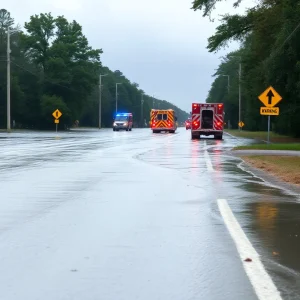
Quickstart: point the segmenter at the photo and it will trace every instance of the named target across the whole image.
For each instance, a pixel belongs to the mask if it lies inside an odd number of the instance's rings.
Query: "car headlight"
[[[115,121],[113,124],[113,126],[116,126],[117,125]]]
[[[123,125],[126,126],[129,124],[126,122],[125,121]]]

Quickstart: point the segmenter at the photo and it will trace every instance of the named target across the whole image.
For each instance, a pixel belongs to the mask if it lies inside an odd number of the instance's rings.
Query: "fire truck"
[[[224,107],[223,103],[212,103],[208,104],[198,103],[192,103],[192,112],[191,135],[191,139],[200,139],[201,135],[209,136],[210,135],[214,135],[214,139],[222,140],[223,136],[224,120]]]
[[[153,133],[158,133],[162,131],[167,131],[170,133],[175,133],[175,132],[177,128],[177,118],[175,114],[175,111],[171,109],[166,110],[152,109],[150,113],[150,128],[152,129]]]

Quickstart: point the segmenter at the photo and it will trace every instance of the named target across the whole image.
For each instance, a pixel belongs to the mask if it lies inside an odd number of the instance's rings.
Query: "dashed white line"
[[[207,144],[205,140],[204,143],[204,156],[206,164],[208,171],[214,171],[212,163],[210,157],[206,148],[207,148]]]
[[[226,200],[224,199],[218,199],[218,206],[225,223],[229,232],[235,243],[240,256],[243,262],[244,268],[257,295],[260,300],[282,300],[281,296],[279,292],[273,282],[260,260],[259,255],[253,247],[234,216]],[[250,262],[245,262],[244,260],[249,257],[252,261]]]

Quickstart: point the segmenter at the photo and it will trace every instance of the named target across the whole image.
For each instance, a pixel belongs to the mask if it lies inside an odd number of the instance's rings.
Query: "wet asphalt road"
[[[1,174],[0,245],[0,300],[99,300],[143,300],[242,299],[249,300],[258,298],[244,269],[242,260],[221,216],[217,203],[218,199],[226,199],[234,215],[257,252],[266,270],[281,293],[282,299],[300,299],[300,293],[300,215],[299,196],[267,184],[244,169],[240,159],[231,155],[229,151],[233,146],[250,142],[228,136],[221,142],[210,139],[191,141],[189,131],[180,128],[176,134],[153,134],[147,129],[135,129],[131,132],[114,132],[110,130],[59,133],[59,138],[53,133],[17,133],[0,135],[1,151],[0,170]]]

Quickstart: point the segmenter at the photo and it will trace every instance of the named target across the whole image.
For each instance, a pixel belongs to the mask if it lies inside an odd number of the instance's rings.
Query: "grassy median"
[[[285,150],[300,151],[300,143],[277,143],[275,144],[255,144],[243,146],[238,146],[233,149],[235,150]]]
[[[234,136],[239,137],[254,139],[262,141],[267,141],[267,131],[250,131],[240,130],[242,131],[236,130],[226,130],[224,131]],[[283,135],[278,134],[273,132],[270,132],[270,142],[277,143],[293,143],[297,142],[300,143],[300,138],[294,138],[289,136]]]
[[[268,172],[268,173],[277,177],[283,181],[289,183],[295,184],[300,186],[300,157],[282,156],[258,156],[243,156],[243,160],[250,165],[254,167],[262,170]]]

